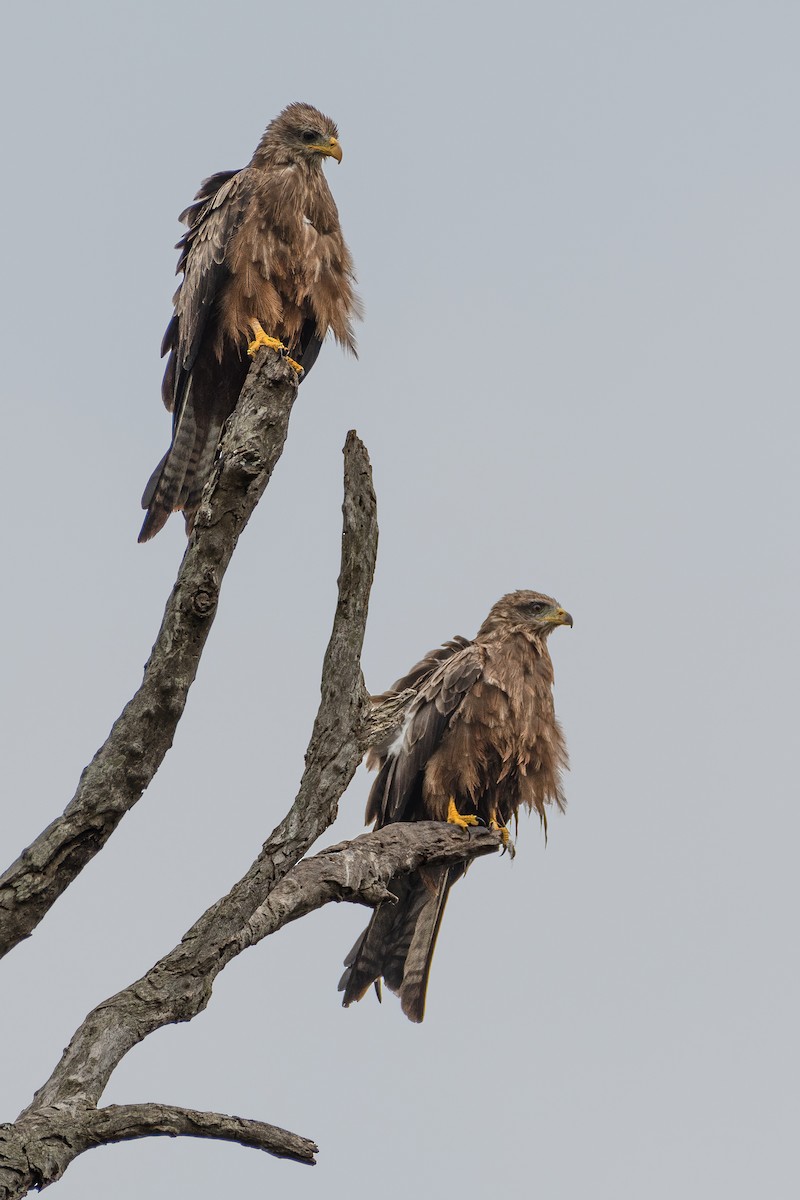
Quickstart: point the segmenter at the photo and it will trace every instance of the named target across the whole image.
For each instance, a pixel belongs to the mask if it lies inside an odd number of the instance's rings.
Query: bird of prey
[[[355,291],[352,259],[341,232],[337,209],[321,167],[325,158],[343,159],[336,123],[308,104],[293,103],[269,124],[247,168],[215,174],[203,182],[194,202],[180,216],[189,228],[177,245],[183,279],[173,299],[174,313],[163,338],[162,355],[169,354],[162,387],[163,404],[173,413],[172,445],[151,476],[141,502],[147,513],[138,540],[144,542],[157,533],[173,510],[183,509],[188,533],[213,461],[223,423],[235,407],[252,356],[261,344],[285,351],[299,373],[311,370],[328,330],[343,347],[356,354],[352,322],[361,312]]]
[[[546,640],[557,625],[572,625],[572,617],[549,596],[522,589],[505,596],[494,605],[473,641],[458,636],[422,659],[382,697],[411,688],[415,693],[404,712],[402,726],[368,752],[367,765],[379,770],[369,795],[366,818],[379,828],[396,821],[445,820],[466,829],[481,822],[500,833],[506,845],[510,837],[506,827],[522,806],[536,811],[546,831],[546,806],[565,807],[560,771],[568,765],[564,737],[555,715],[552,690],[554,675]],[[339,984],[345,1006],[362,997],[373,982],[380,999],[380,979],[400,997],[404,1013],[414,1022],[423,1020],[426,989],[435,943],[450,888],[466,868],[431,865],[389,883],[397,902],[382,902],[345,961],[346,969]]]

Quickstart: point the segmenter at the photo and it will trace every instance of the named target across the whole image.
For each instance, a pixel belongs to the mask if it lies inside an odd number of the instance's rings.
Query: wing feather
[[[427,816],[422,807],[422,779],[426,764],[439,745],[452,718],[475,683],[483,677],[486,653],[481,645],[458,638],[431,652],[394,686],[397,692],[416,683],[418,693],[406,710],[402,727],[390,746],[381,747],[385,753],[376,756],[381,768],[369,795],[366,821],[376,821],[376,828],[395,821],[421,819]]]
[[[469,645],[469,640],[457,634],[453,639],[430,651],[403,676],[396,680],[386,692],[372,696],[373,703],[378,703],[396,696],[405,691],[411,690],[418,691],[440,664],[459,650]],[[381,769],[388,752],[395,740],[398,732],[398,727],[387,734],[385,738],[370,747],[366,755],[366,764],[369,770]]]
[[[191,222],[187,232],[177,245],[182,251],[178,266],[185,274],[175,298],[175,327],[172,344],[176,355],[177,367],[175,387],[180,388],[180,376],[190,371],[197,357],[209,317],[222,287],[229,275],[225,252],[233,236],[242,224],[258,184],[259,173],[250,167],[234,173],[221,173],[207,181],[198,193],[198,197],[208,196],[202,206],[192,205],[184,214]],[[225,180],[212,195],[208,195],[208,187],[221,179]]]

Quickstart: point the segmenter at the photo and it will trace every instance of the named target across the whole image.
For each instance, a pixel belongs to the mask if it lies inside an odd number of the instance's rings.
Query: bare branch
[[[80,1154],[93,1147],[153,1136],[185,1136],[230,1141],[298,1162],[314,1165],[318,1148],[313,1141],[273,1125],[219,1113],[198,1111],[175,1106],[150,1103],[62,1111],[47,1107],[13,1125],[0,1126],[0,1200],[15,1200],[34,1188],[41,1189],[60,1179],[71,1162]]]
[[[131,1047],[165,1024],[191,1019],[207,1005],[215,978],[230,960],[284,926],[334,900],[373,904],[394,899],[388,886],[393,877],[410,872],[425,863],[454,863],[497,852],[502,844],[498,833],[481,828],[468,833],[440,821],[391,825],[327,849],[297,865],[262,898],[262,887],[249,871],[249,911],[242,913],[242,925],[234,931],[218,920],[222,901],[215,905],[173,951],[158,962],[145,976],[97,1007],[78,1029],[48,1083],[38,1093],[23,1118],[47,1106],[76,1105],[81,1108],[96,1104],[114,1069]],[[207,923],[204,938],[192,936],[202,923]]]
[[[140,1040],[152,1029],[151,989],[155,975],[170,970],[175,953],[160,961],[143,979],[96,1008],[76,1034],[55,1073],[14,1125],[0,1127],[0,1200],[16,1200],[33,1187],[42,1187],[60,1178],[71,1161],[89,1147],[153,1135],[207,1137],[235,1141],[296,1161],[313,1163],[317,1148],[311,1141],[277,1127],[241,1118],[154,1104],[94,1107],[96,1096],[127,1049],[125,1028],[138,1013]],[[196,1015],[180,1007],[195,1000],[197,1012],[205,1007],[214,978],[231,958],[284,926],[331,902],[348,901],[373,905],[394,899],[388,886],[393,878],[426,864],[465,862],[500,849],[500,835],[485,828],[466,832],[444,822],[399,823],[331,847],[296,865],[252,913],[222,962],[210,956],[183,962],[184,977],[173,980],[172,1012],[165,1011],[161,1025]],[[191,972],[204,968],[206,977],[198,982]],[[83,1079],[80,1091],[73,1090],[76,1073]],[[103,1068],[96,1067],[99,1057],[106,1061]]]
[[[306,765],[295,803],[264,844],[261,857],[266,881],[277,882],[336,818],[339,799],[351,781],[369,743],[368,721],[372,710],[364,684],[360,663],[369,599],[377,555],[378,532],[376,503],[367,451],[354,431],[349,431],[345,446],[345,487],[341,568],[334,626],[323,663],[322,698],[306,755]]]
[[[345,492],[341,570],[337,608],[323,672],[321,701],[306,756],[306,764],[297,799],[244,877],[185,934],[180,944],[136,982],[92,1011],[70,1043],[49,1082],[37,1093],[32,1107],[69,1103],[96,1105],[114,1068],[128,1051],[150,1033],[168,1023],[189,1020],[206,1007],[215,977],[243,947],[242,930],[279,880],[285,876],[334,817],[339,800],[364,752],[362,721],[369,705],[361,677],[360,656],[377,548],[377,522],[369,461],[362,442],[351,432],[345,445]]]
[[[76,1032],[55,1071],[13,1127],[3,1127],[0,1143],[0,1197],[22,1196],[29,1188],[59,1177],[70,1161],[92,1142],[81,1143],[80,1131],[96,1117],[96,1106],[112,1072],[127,1051],[154,1030],[166,1024],[190,1019],[207,1005],[216,974],[252,940],[244,931],[248,920],[336,815],[338,802],[364,752],[369,702],[361,674],[360,657],[377,549],[376,505],[368,457],[361,441],[351,432],[345,446],[345,488],[341,569],[337,607],[323,672],[321,701],[306,756],[306,764],[296,802],[244,878],[197,922],[177,947],[141,979],[94,1009]],[[47,1168],[38,1161],[25,1172],[20,1167],[38,1136],[50,1156]]]
[[[168,1105],[150,1103],[105,1107],[91,1111],[91,1118],[86,1125],[86,1148],[94,1146],[153,1136],[186,1136],[230,1141],[269,1153],[275,1156],[313,1165],[318,1148],[313,1141],[271,1124],[213,1112],[205,1112]]]
[[[133,807],[151,781],[171,745],[215,614],[222,580],[239,536],[268,484],[283,449],[297,389],[297,375],[274,351],[262,351],[252,366],[235,411],[226,430],[213,480],[208,487],[139,690],[125,707],[106,740],[82,774],[75,796],[64,811],[20,856],[0,878],[0,957],[28,936],[56,900],[107,841],[125,813]]]
[[[499,833],[485,829],[463,830],[443,822],[426,821],[390,825],[347,842],[339,843],[300,863],[273,890],[268,898],[256,911],[243,932],[244,945],[253,945],[285,925],[331,902],[345,901],[373,905],[397,899],[388,888],[392,879],[415,870],[424,864],[469,862],[478,857],[499,851],[502,843]]]

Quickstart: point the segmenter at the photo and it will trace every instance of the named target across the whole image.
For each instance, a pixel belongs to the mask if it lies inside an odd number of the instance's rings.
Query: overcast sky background
[[[549,591],[573,613],[576,627],[553,635],[557,707],[572,751],[568,814],[553,819],[546,852],[537,821],[522,819],[516,859],[481,860],[452,894],[433,966],[425,1024],[412,1027],[392,996],[341,1010],[336,989],[342,959],[367,918],[363,909],[332,905],[246,953],[225,970],[203,1015],[150,1037],[115,1072],[105,1102],[159,1100],[265,1119],[318,1140],[322,1153],[313,1171],[234,1146],[164,1138],[86,1153],[55,1188],[61,1200],[280,1195],[288,1200],[456,1195],[608,1200],[794,1197],[797,1181],[800,977],[797,962],[797,395],[799,7],[790,0],[451,4],[50,3],[8,13],[2,67],[3,187],[2,393],[5,413],[2,660],[4,793],[0,841],[4,866],[66,805],[81,772],[140,679],[185,542],[178,518],[151,545],[137,546],[140,491],[169,440],[157,348],[170,312],[179,213],[206,175],[246,164],[265,125],[289,100],[310,100],[338,120],[345,161],[327,168],[366,304],[358,363],[328,345],[298,398],[285,456],[227,574],[218,616],[173,749],[152,787],[31,938],[0,964],[0,1120],[12,1120],[48,1075],[85,1012],[144,972],[244,872],[294,796],[318,699],[320,663],[331,625],[339,557],[342,443],[355,426],[372,454],[382,536],[364,657],[367,685],[379,692],[428,649],[455,633],[473,635],[495,598],[518,586]],[[359,833],[369,778],[360,770],[327,843]]]

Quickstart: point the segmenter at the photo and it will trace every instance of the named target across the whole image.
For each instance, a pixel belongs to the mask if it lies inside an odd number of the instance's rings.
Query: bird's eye
[[[546,605],[542,602],[533,602],[528,606],[531,613],[536,615],[541,614],[545,609]]]
[[[315,131],[311,130],[304,130],[301,136],[304,143],[310,144],[318,140],[318,136]]]

